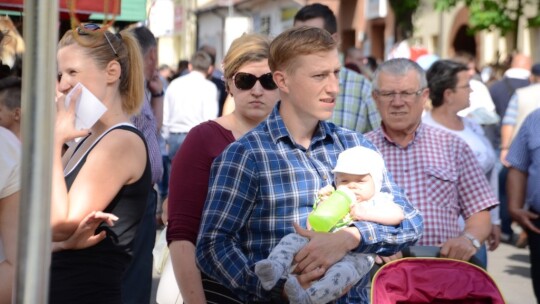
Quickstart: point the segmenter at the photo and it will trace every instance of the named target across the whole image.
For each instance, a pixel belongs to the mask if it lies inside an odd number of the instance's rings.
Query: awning
[[[147,0],[126,0],[121,2],[121,14],[114,17],[115,21],[121,21],[132,22],[143,21],[147,19]],[[94,13],[89,16],[88,20],[99,20],[110,19],[110,17],[102,13]]]
[[[70,9],[70,6],[74,4],[75,13],[80,14],[105,13],[108,14],[119,15],[121,11],[121,0],[102,0],[98,1],[94,0],[59,0],[59,8],[60,12],[65,13],[69,13]],[[0,3],[0,9],[6,10],[17,11],[22,11],[24,6],[24,0],[3,0]]]

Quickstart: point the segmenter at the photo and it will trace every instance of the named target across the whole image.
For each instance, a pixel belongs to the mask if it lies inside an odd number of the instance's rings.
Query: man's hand
[[[159,76],[159,72],[156,70],[155,70],[151,78],[147,80],[148,82],[147,84],[148,88],[152,94],[158,94],[163,91],[163,84]]]
[[[508,153],[508,148],[504,149],[501,149],[500,154],[500,162],[506,167],[510,167],[510,164],[506,161],[506,157]]]
[[[110,227],[114,226],[114,222],[119,218],[112,214],[99,211],[93,211],[82,220],[77,229],[68,239],[62,242],[54,243],[53,250],[54,251],[69,249],[84,249],[95,245],[105,239],[106,235],[105,230],[95,235],[95,231],[101,223],[106,222]]]
[[[326,270],[326,269],[321,268],[317,268],[309,272],[297,275],[297,280],[304,290],[305,289],[309,288],[313,282],[322,278]]]
[[[500,225],[497,225],[493,224],[492,226],[492,230],[487,240],[488,244],[488,248],[490,251],[494,251],[499,246],[501,237],[501,229]]]
[[[299,234],[310,239],[309,243],[300,250],[295,256],[294,261],[297,265],[294,272],[300,274],[306,274],[318,268],[322,268],[324,272],[331,266],[341,259],[352,249],[358,246],[360,237],[358,230],[354,227],[342,229],[334,233],[322,233],[306,230],[294,223],[295,230]],[[356,236],[354,230],[358,234]]]
[[[539,216],[539,215],[524,209],[520,208],[509,208],[509,212],[513,220],[514,220],[519,223],[522,227],[530,230],[538,234],[540,234],[540,229],[539,229],[533,224],[531,220],[536,220]]]
[[[375,263],[380,265],[388,263],[395,260],[403,258],[403,255],[401,251],[391,256],[381,256],[377,255],[375,259]]]
[[[477,251],[469,239],[464,236],[458,236],[460,237],[453,238],[446,241],[442,246],[440,253],[442,257],[467,261],[471,260],[470,259]]]

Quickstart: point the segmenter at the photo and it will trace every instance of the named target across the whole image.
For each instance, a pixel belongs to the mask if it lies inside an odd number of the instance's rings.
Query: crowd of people
[[[533,291],[540,300],[540,212],[538,136],[540,64],[533,65],[530,56],[516,54],[503,78],[489,85],[480,80],[473,57],[465,54],[424,65],[404,57],[378,61],[354,47],[346,50],[341,63],[336,17],[327,5],[316,3],[302,7],[295,15],[293,27],[272,38],[257,34],[244,34],[234,40],[218,65],[214,47],[202,44],[189,60],[180,60],[177,69],[158,65],[157,40],[146,26],[129,27],[117,32],[93,23],[79,23],[62,35],[57,48],[56,123],[53,136],[51,211],[52,250],[49,303],[150,303],[156,228],[165,227],[170,273],[161,278],[160,287],[170,290],[160,304],[174,303],[179,296],[186,303],[368,303],[369,273],[374,264],[383,264],[402,258],[404,249],[410,246],[438,246],[442,257],[466,261],[476,257],[487,270],[488,256],[503,241],[530,248]],[[9,303],[13,292],[19,212],[21,152],[22,88],[20,69],[12,66],[0,78],[0,282],[0,303]],[[351,200],[344,214],[323,232],[309,218],[337,192]],[[88,91],[107,108],[90,128],[76,128],[78,101]],[[519,225],[522,234],[513,232]]]

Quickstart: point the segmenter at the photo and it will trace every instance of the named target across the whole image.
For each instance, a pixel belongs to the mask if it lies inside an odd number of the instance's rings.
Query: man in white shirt
[[[205,121],[216,118],[218,114],[218,91],[214,83],[213,83],[206,78],[211,71],[211,59],[209,55],[204,52],[200,51],[194,54],[189,65],[190,73],[173,80],[166,91],[164,103],[164,112],[163,135],[169,145],[169,155],[171,162],[191,128]]]

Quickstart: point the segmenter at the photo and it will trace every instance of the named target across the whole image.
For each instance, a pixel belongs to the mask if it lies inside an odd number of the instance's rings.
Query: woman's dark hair
[[[444,93],[446,89],[455,89],[458,81],[457,76],[458,72],[467,71],[468,69],[466,65],[450,60],[439,60],[432,64],[426,73],[427,80],[430,91],[429,95],[434,108],[441,106],[443,102]]]

